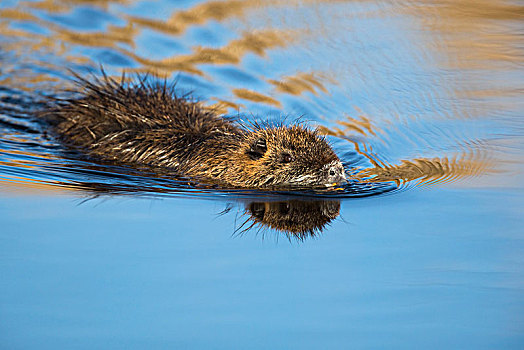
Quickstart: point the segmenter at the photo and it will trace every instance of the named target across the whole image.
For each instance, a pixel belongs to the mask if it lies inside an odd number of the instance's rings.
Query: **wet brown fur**
[[[78,78],[80,89],[78,97],[58,101],[41,115],[51,124],[54,134],[64,143],[97,158],[125,163],[143,164],[173,169],[177,174],[239,187],[252,188],[283,186],[299,186],[310,187],[327,184],[334,179],[330,177],[328,164],[336,164],[336,169],[344,172],[338,158],[326,141],[318,132],[299,125],[286,126],[280,125],[242,125],[226,117],[220,116],[185,97],[177,96],[174,87],[164,83],[148,83],[144,77],[128,83],[110,78],[104,75],[103,78],[94,78],[90,81]]]

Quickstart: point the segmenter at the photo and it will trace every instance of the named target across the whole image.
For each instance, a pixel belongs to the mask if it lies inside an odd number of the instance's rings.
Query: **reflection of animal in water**
[[[247,220],[236,230],[240,232],[245,232],[257,226],[260,229],[265,227],[277,230],[287,234],[288,236],[297,238],[302,240],[308,237],[312,237],[319,233],[333,220],[338,217],[340,209],[340,201],[335,201],[315,200],[311,201],[297,200],[291,200],[287,201],[263,202],[252,202],[246,205],[246,210]],[[251,223],[248,227],[248,223]]]
[[[260,188],[294,186],[305,187],[328,186],[345,181],[344,169],[339,159],[324,138],[317,132],[301,125],[255,125],[247,127],[202,108],[196,103],[175,94],[174,88],[163,83],[147,83],[142,79],[129,83],[105,77],[91,82],[78,78],[82,88],[78,97],[59,101],[41,114],[51,125],[54,132],[63,143],[85,152],[89,155],[101,159],[127,163],[144,164],[172,169],[178,174],[236,187]]]

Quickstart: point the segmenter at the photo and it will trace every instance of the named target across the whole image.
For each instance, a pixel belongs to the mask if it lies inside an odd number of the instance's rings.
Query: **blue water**
[[[78,200],[68,197],[2,198],[0,209],[4,219],[1,252],[2,288],[0,294],[3,324],[2,341],[6,348],[195,348],[218,349],[243,348],[477,348],[519,348],[524,340],[522,329],[523,253],[521,224],[522,193],[504,193],[508,210],[495,206],[492,200],[502,194],[489,191],[473,196],[464,191],[443,190],[384,197],[379,201],[368,199],[342,203],[342,220],[333,223],[328,233],[302,243],[289,243],[276,235],[231,237],[236,215],[216,216],[223,208],[221,202],[188,200],[97,200],[78,205]]]
[[[302,243],[289,242],[276,235],[262,236],[248,233],[241,237],[232,237],[236,214],[216,216],[224,208],[221,202],[189,200],[96,200],[79,205],[78,200],[70,197],[2,198],[0,209],[4,222],[1,236],[2,304],[2,342],[6,348],[198,348],[213,349],[248,348],[469,348],[473,349],[520,348],[523,341],[523,253],[521,224],[522,193],[506,192],[504,196],[509,210],[494,205],[494,199],[502,194],[490,191],[472,196],[465,191],[442,190],[387,196],[380,200],[364,199],[341,204],[344,221],[337,220],[327,233]]]
[[[372,1],[358,2],[316,1],[121,1],[73,2],[64,0],[25,2],[11,0],[0,3],[0,349],[524,349],[524,97],[523,5],[510,1]],[[216,188],[143,169],[97,162],[59,144],[34,117],[42,107],[43,96],[63,96],[72,86],[70,69],[78,73],[99,72],[99,64],[110,74],[147,71],[179,81],[177,87],[210,105],[221,102],[224,113],[250,120],[303,120],[324,130],[354,181],[336,190],[281,192]]]

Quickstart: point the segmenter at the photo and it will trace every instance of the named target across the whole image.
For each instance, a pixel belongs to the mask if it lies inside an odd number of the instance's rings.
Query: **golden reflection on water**
[[[249,53],[262,58],[275,49],[285,49],[296,43],[298,38],[306,40],[313,30],[302,28],[265,28],[254,30],[239,30],[238,36],[221,46],[193,46],[190,53],[155,59],[146,57],[137,50],[137,38],[145,28],[177,38],[193,26],[202,26],[211,21],[225,23],[234,18],[272,16],[264,11],[270,7],[279,7],[340,4],[339,1],[232,0],[203,2],[187,9],[173,11],[166,20],[145,18],[123,14],[118,17],[124,25],[109,25],[102,31],[74,31],[30,12],[35,9],[49,14],[66,13],[86,4],[106,9],[112,4],[128,5],[133,2],[122,0],[45,0],[37,2],[21,2],[17,7],[0,9],[0,33],[11,40],[2,44],[2,49],[14,53],[27,62],[31,61],[35,52],[55,55],[70,63],[96,65],[90,58],[75,52],[74,47],[109,48],[138,63],[139,67],[126,70],[140,72],[152,72],[159,76],[168,76],[179,71],[208,78],[201,65],[230,65],[240,67]],[[464,71],[464,81],[453,81],[454,95],[459,98],[478,99],[500,95],[505,96],[522,94],[518,88],[511,91],[500,87],[490,88],[467,75],[473,69],[503,69],[506,63],[521,65],[523,61],[522,33],[512,28],[523,29],[524,5],[509,1],[473,0],[435,0],[430,2],[412,1],[397,5],[396,9],[399,13],[408,14],[420,22],[424,29],[436,34],[439,40],[428,40],[426,48],[446,57],[437,64]],[[472,148],[464,152],[433,158],[419,158],[399,160],[396,164],[389,164],[373,153],[372,147],[364,141],[368,138],[379,138],[384,131],[373,125],[373,118],[361,116],[357,118],[341,117],[332,125],[320,127],[324,133],[349,141],[357,151],[368,159],[372,166],[353,175],[364,180],[406,182],[415,180],[422,184],[445,183],[461,177],[478,176],[496,169],[496,162],[487,156],[485,150]],[[301,96],[308,93],[313,95],[330,94],[330,85],[344,85],[336,79],[337,72],[302,71],[298,70],[275,78],[259,76],[258,80],[269,84],[272,90],[261,92],[246,88],[230,87],[231,100],[217,98],[211,107],[221,112],[242,110],[242,100],[282,108],[284,95]],[[5,66],[0,84],[29,91],[35,86],[59,86],[57,77],[45,72],[34,72],[20,75],[16,67]],[[30,22],[48,30],[48,35],[13,28],[9,25],[16,22]],[[44,60],[38,61],[38,66],[56,70],[62,69]],[[459,118],[468,113],[458,109],[451,117]],[[351,136],[356,134],[364,138],[356,142]]]
[[[138,30],[128,23],[126,26],[122,27],[110,25],[107,27],[107,31],[91,33],[81,33],[75,32],[61,28],[56,28],[56,34],[55,38],[63,42],[66,42],[70,44],[77,44],[86,46],[115,48],[120,43],[129,44],[132,48],[134,45],[135,36],[138,34]]]
[[[174,12],[167,21],[162,21],[130,16],[129,19],[133,23],[169,34],[178,35],[184,32],[189,26],[196,25],[201,25],[206,23],[211,20],[222,21],[234,16],[242,16],[247,8],[261,5],[263,1],[257,0],[230,0],[228,1],[211,1],[196,5],[196,6],[187,10],[182,10]]]
[[[402,160],[400,165],[392,165],[378,166],[364,170],[355,175],[355,178],[360,178],[364,181],[394,181],[399,184],[416,180],[415,185],[431,185],[442,184],[466,177],[480,176],[494,170],[494,163],[490,161],[479,158],[477,154],[473,153],[462,154],[451,158],[445,157],[446,158],[423,159]]]
[[[298,96],[303,94],[305,92],[310,92],[313,94],[318,95],[318,90],[324,93],[328,93],[328,91],[322,82],[321,83],[322,78],[318,77],[318,74],[310,73],[306,73],[300,72],[293,76],[285,76],[278,80],[268,79],[267,81],[276,87],[276,91],[290,94]]]
[[[18,9],[8,8],[4,9],[0,9],[0,17],[4,19],[9,19],[21,21],[38,21],[38,18],[31,14],[25,11],[22,11]]]
[[[194,48],[192,54],[188,55],[179,55],[159,60],[148,59],[140,56],[131,51],[121,49],[120,51],[131,57],[144,66],[140,71],[155,70],[167,73],[177,72],[181,71],[199,75],[204,75],[202,71],[195,66],[202,64],[210,64],[221,65],[225,64],[238,65],[246,54],[253,53],[259,56],[265,56],[266,51],[278,47],[285,46],[290,41],[288,33],[270,30],[259,32],[245,32],[241,38],[233,40],[226,45],[220,48],[198,47]]]
[[[509,67],[518,68],[524,64],[524,52],[522,44],[522,38],[524,27],[524,6],[523,2],[504,0],[434,0],[427,3],[422,1],[414,1],[412,5],[405,8],[406,12],[418,18],[424,28],[435,34],[438,40],[427,44],[427,49],[438,54],[446,54],[446,59],[438,63],[444,68],[453,70],[458,69],[463,72],[461,81],[454,81],[454,92],[456,96],[470,99],[478,104],[483,99],[490,97],[508,96],[522,93],[522,86],[515,88],[487,79],[481,74],[473,73],[477,71],[507,71]],[[498,107],[502,110],[508,107],[504,103]],[[460,117],[469,115],[466,111],[462,111]],[[492,101],[488,108],[495,107]]]
[[[233,94],[239,98],[259,103],[263,103],[271,105],[278,107],[281,107],[281,103],[278,101],[268,96],[266,96],[260,93],[246,89],[233,89]]]
[[[132,0],[40,0],[42,1],[30,2],[22,2],[23,6],[31,7],[31,8],[48,11],[50,13],[61,13],[68,12],[72,10],[77,7],[87,5],[97,6],[107,10],[109,4],[115,3],[120,4],[127,4],[132,3]]]
[[[369,118],[361,116],[362,119],[347,117],[347,121],[336,121],[342,128],[337,127],[331,128],[320,126],[320,130],[323,134],[339,137],[353,144],[356,152],[369,160],[373,167],[362,169],[352,174],[351,178],[366,182],[383,182],[392,181],[400,185],[408,182],[415,181],[417,185],[431,185],[442,184],[463,178],[480,176],[489,173],[495,172],[496,162],[488,157],[487,153],[473,147],[464,152],[448,157],[436,158],[418,158],[407,160],[401,160],[399,164],[390,164],[381,159],[379,155],[375,154],[372,148],[365,143],[360,142],[351,136],[356,133],[364,136],[381,134],[385,131],[375,129]]]
[[[0,85],[16,87],[19,89],[27,91],[32,91],[32,86],[36,85],[43,86],[46,84],[54,82],[56,83],[60,81],[59,79],[50,75],[46,74],[40,74],[36,76],[15,76],[17,77],[7,76],[0,79]]]
[[[22,195],[26,195],[33,196],[38,193],[47,194],[51,193],[56,194],[77,190],[73,187],[62,187],[61,183],[57,181],[44,181],[31,178],[13,176],[8,179],[3,179],[0,183],[0,188],[2,192],[17,196]]]

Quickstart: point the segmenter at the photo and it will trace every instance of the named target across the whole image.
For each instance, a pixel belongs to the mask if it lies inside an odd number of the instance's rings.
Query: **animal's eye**
[[[293,161],[293,156],[291,154],[287,153],[283,153],[281,156],[281,162],[284,163],[289,163]]]

